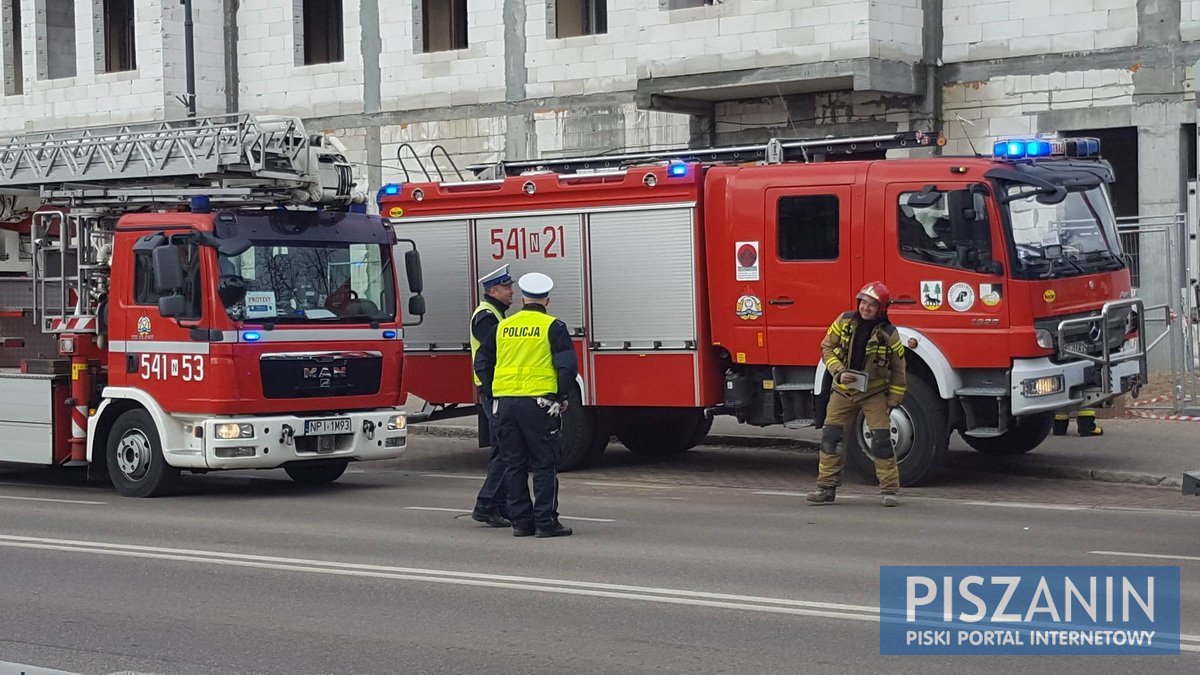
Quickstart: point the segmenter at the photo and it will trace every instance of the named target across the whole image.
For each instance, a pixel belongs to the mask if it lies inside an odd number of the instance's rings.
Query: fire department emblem
[[[756,320],[762,316],[763,312],[760,299],[752,295],[743,295],[737,300],[736,311],[737,316],[744,320]]]
[[[151,321],[149,317],[145,315],[138,317],[136,325],[136,330],[137,336],[142,338],[149,337],[152,330]]]
[[[1001,284],[989,283],[979,284],[979,298],[983,304],[989,307],[995,307],[1001,302],[1003,293]]]
[[[920,281],[921,291],[921,302],[922,306],[929,310],[937,310],[943,305],[943,284],[941,280]]]

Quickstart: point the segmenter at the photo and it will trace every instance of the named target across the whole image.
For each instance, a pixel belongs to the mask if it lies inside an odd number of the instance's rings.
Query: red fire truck
[[[297,482],[320,485],[338,479],[350,461],[398,457],[406,446],[406,417],[401,411],[402,332],[395,257],[403,250],[410,290],[420,293],[420,260],[411,241],[398,241],[388,221],[365,214],[365,197],[355,190],[350,167],[333,138],[308,134],[297,119],[234,115],[158,123],[61,131],[0,140],[0,341],[0,461],[40,465],[83,465],[107,476],[123,495],[142,497],[166,493],[180,471],[282,468]],[[418,294],[410,302],[410,315],[424,313]]]
[[[1026,453],[1045,440],[1055,411],[1103,404],[1145,382],[1144,307],[1132,294],[1106,186],[1114,178],[1094,139],[1024,139],[998,144],[994,156],[885,158],[888,150],[929,148],[942,142],[940,136],[910,132],[881,136],[788,141],[751,146],[515,162],[473,167],[480,180],[428,181],[387,186],[380,193],[381,214],[421,247],[429,274],[429,314],[406,338],[406,388],[432,405],[422,417],[453,416],[473,401],[466,323],[479,292],[474,279],[506,262],[516,275],[537,270],[555,278],[550,312],[565,321],[575,337],[582,371],[563,428],[566,468],[595,462],[614,434],[631,452],[659,456],[689,449],[706,437],[714,415],[731,415],[750,425],[820,426],[829,389],[818,346],[832,320],[850,307],[863,283],[882,278],[895,298],[889,313],[907,348],[909,391],[891,421],[904,485],[919,484],[945,462],[949,434],[956,430],[973,449],[990,454]],[[851,433],[849,457],[866,476],[874,476],[862,433]]]

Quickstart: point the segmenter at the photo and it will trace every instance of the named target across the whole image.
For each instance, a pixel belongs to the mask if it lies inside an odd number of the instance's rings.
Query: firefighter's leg
[[[1052,428],[1053,435],[1058,436],[1063,436],[1067,434],[1070,417],[1068,412],[1056,412]]]
[[[1090,436],[1099,436],[1103,434],[1103,429],[1096,424],[1096,414],[1095,410],[1085,408],[1078,411],[1077,416],[1077,424],[1078,434],[1085,437]]]
[[[881,392],[860,401],[871,437],[871,453],[874,460],[876,475],[879,482],[881,493],[885,495],[895,495],[899,489],[899,473],[890,434],[890,415],[886,402],[886,395]]]
[[[844,462],[845,449],[842,443],[845,424],[857,414],[858,407],[845,396],[833,391],[830,397],[822,433],[817,484],[817,490],[807,496],[808,501],[819,504],[833,503],[835,496],[836,488],[841,485]]]

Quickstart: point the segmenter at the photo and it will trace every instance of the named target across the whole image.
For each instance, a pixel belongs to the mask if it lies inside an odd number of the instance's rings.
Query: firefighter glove
[[[543,397],[538,397],[537,400],[538,405],[546,410],[547,414],[553,417],[557,417],[561,415],[562,407],[559,402]]]

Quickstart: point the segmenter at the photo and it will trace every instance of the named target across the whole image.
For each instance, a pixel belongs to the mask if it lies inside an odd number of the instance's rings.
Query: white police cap
[[[543,273],[533,272],[521,276],[517,284],[523,296],[533,299],[539,299],[547,297],[553,288],[553,282],[551,278]]]
[[[499,268],[480,278],[478,282],[485,289],[498,285],[513,285],[513,280],[509,273],[509,265],[505,264]]]

